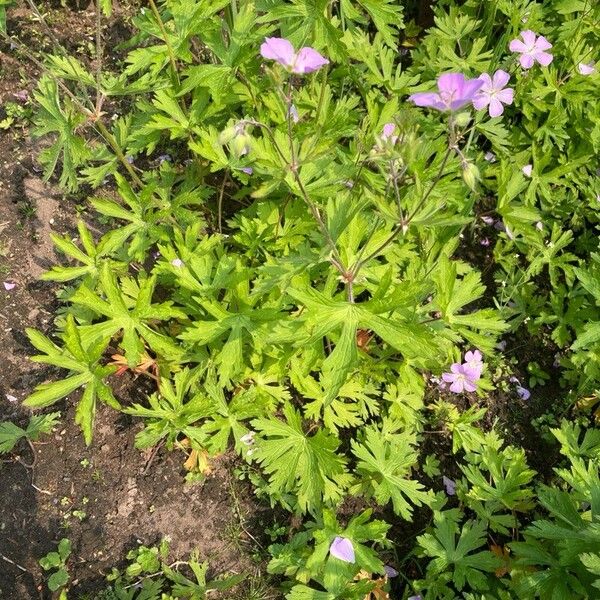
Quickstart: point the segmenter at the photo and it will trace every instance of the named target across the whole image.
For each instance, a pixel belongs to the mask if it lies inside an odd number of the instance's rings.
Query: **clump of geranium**
[[[482,354],[479,350],[467,351],[463,362],[456,362],[450,365],[450,371],[442,373],[442,381],[448,386],[450,391],[454,393],[473,392],[477,390],[477,383],[481,377],[484,366]]]

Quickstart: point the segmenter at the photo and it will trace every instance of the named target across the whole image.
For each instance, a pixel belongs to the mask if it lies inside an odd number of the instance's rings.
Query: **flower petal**
[[[533,57],[537,62],[543,66],[547,66],[551,63],[553,59],[553,55],[550,54],[546,52],[536,52],[533,56]]]
[[[461,393],[463,390],[464,384],[464,380],[462,379],[456,379],[449,388],[453,393]]]
[[[330,62],[318,52],[314,49],[309,47],[303,47],[298,53],[294,64],[291,70],[295,73],[302,74],[313,72],[328,64]]]
[[[504,88],[510,79],[510,75],[506,71],[499,69],[494,74],[492,82],[493,83],[493,87],[497,90]]]
[[[532,67],[534,64],[534,59],[531,55],[527,54],[521,54],[519,61],[521,65],[524,69],[528,69]]]
[[[474,96],[480,89],[484,84],[482,80],[478,78],[466,80],[463,85],[461,91],[461,97],[469,101],[473,99]]]
[[[504,105],[495,97],[491,97],[489,105],[489,115],[494,118],[502,115],[504,111]]]
[[[455,94],[461,90],[465,83],[465,78],[463,74],[459,73],[449,73],[441,75],[438,79],[437,84],[439,92],[445,92],[449,94]]]
[[[393,123],[388,123],[383,126],[382,138],[386,140],[392,136],[397,126]]]
[[[505,104],[509,105],[513,103],[514,94],[514,90],[511,88],[504,88],[496,93],[496,98],[501,102]]]
[[[450,496],[454,496],[456,493],[456,482],[450,478],[443,476],[442,478],[442,482],[445,488],[446,492],[446,494]]]
[[[487,90],[488,88],[491,90],[493,83],[493,81],[489,74],[485,73],[483,73],[477,78],[483,82],[482,88],[480,89],[484,90]]]
[[[289,40],[282,38],[265,38],[265,42],[261,45],[260,52],[261,56],[264,58],[276,61],[284,66],[291,67],[294,63],[296,57],[293,46]]]
[[[594,62],[588,63],[587,64],[582,62],[581,61],[578,65],[578,72],[582,75],[589,75],[593,74],[596,70]]]
[[[475,383],[467,379],[465,380],[464,381],[464,389],[468,392],[472,392],[476,391],[477,387]]]
[[[434,108],[438,110],[444,110],[448,107],[441,101],[439,94],[431,92],[423,92],[421,93],[415,93],[408,97],[409,101],[413,102],[416,106],[425,107],[429,107]]]
[[[355,554],[352,542],[348,539],[343,537],[337,536],[330,545],[329,553],[334,557],[345,562],[353,564],[355,563]]]
[[[535,44],[535,49],[538,50],[543,51],[551,49],[553,47],[551,43],[543,36],[539,36],[536,41]]]
[[[490,98],[489,94],[481,93],[475,95],[472,101],[473,105],[476,110],[481,110],[487,107],[490,102]]]
[[[523,53],[528,51],[528,49],[522,41],[518,39],[513,39],[509,44],[509,50],[512,52],[516,52]]]
[[[536,44],[536,33],[531,30],[524,30],[520,34],[526,46],[530,49]]]
[[[398,571],[389,565],[384,565],[384,567],[385,575],[389,578],[393,578],[398,576]]]

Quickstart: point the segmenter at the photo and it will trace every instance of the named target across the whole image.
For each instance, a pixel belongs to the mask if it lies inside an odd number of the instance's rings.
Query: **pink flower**
[[[447,372],[442,374],[443,381],[450,384],[449,389],[454,393],[460,393],[464,391],[469,392],[474,392],[477,388],[475,383],[476,379],[473,378],[473,373],[463,365],[458,363],[453,363],[450,368],[450,373]]]
[[[384,569],[385,575],[389,578],[394,578],[398,576],[398,571],[391,566],[389,565],[384,565]]]
[[[523,166],[521,170],[526,177],[531,177],[532,173],[533,166],[530,164],[526,164],[528,165]]]
[[[475,94],[481,87],[484,83],[479,79],[466,79],[463,74],[457,73],[442,74],[438,79],[437,86],[440,93],[430,92],[417,93],[409,96],[409,100],[418,106],[434,108],[441,111],[454,111],[464,106],[472,101]]]
[[[552,46],[544,36],[537,36],[532,30],[525,30],[520,33],[522,41],[518,38],[511,41],[509,45],[510,52],[516,52],[522,54],[519,58],[520,63],[523,68],[528,69],[532,67],[536,61],[543,66],[547,66],[553,61],[553,56],[547,52]]]
[[[504,108],[504,104],[508,105],[512,104],[514,93],[513,89],[505,87],[510,78],[509,74],[502,70],[498,70],[494,73],[493,78],[486,73],[481,75],[479,79],[484,83],[473,99],[473,105],[477,110],[481,110],[487,107],[490,117],[497,117],[503,114]]]
[[[452,496],[456,494],[456,482],[453,480],[443,475],[442,480],[442,481],[446,491],[447,496]]]
[[[477,350],[466,352],[464,361],[462,366],[470,375],[470,379],[474,381],[478,380],[481,376],[482,371],[484,366],[481,352]]]
[[[394,134],[397,126],[393,123],[388,123],[384,125],[382,134],[380,139],[384,142],[390,141],[394,145],[398,139],[398,136]]]
[[[594,62],[586,63],[580,62],[578,65],[578,72],[582,75],[586,75],[584,76],[590,75],[596,72],[595,64]]]
[[[265,38],[265,42],[261,45],[260,52],[263,58],[274,60],[293,73],[304,74],[313,72],[330,63],[321,54],[312,48],[308,47],[303,47],[296,53],[290,41],[283,38]]]
[[[337,536],[330,545],[329,553],[334,557],[345,562],[355,564],[355,552],[351,540],[343,537]]]
[[[288,115],[292,120],[294,123],[298,123],[300,119],[296,106],[293,104],[291,104],[288,110]]]
[[[10,291],[14,289],[16,287],[16,283],[5,281],[3,284],[6,291]]]

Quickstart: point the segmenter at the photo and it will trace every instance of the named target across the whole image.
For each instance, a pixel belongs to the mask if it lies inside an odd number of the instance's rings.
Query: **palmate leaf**
[[[395,0],[357,0],[357,2],[368,14],[371,18],[376,28],[381,34],[386,43],[391,47],[395,49],[397,46],[397,30],[403,27],[402,15],[403,13],[403,6]]]
[[[213,410],[211,401],[205,394],[197,389],[196,383],[202,372],[202,368],[192,369],[185,368],[175,374],[173,380],[163,377],[160,382],[159,391],[148,398],[148,406],[135,403],[123,411],[129,414],[144,419],[144,429],[136,435],[136,447],[144,449],[156,445],[161,439],[165,439],[167,448],[172,448],[174,444],[181,436],[185,436],[192,443],[192,447],[200,448],[205,446],[207,437],[201,430],[198,422],[212,414]]]
[[[44,176],[48,180],[61,163],[60,185],[72,191],[78,188],[77,169],[90,157],[90,151],[84,139],[74,133],[85,121],[86,117],[77,111],[67,98],[64,103],[61,107],[57,85],[54,80],[44,77],[38,83],[38,90],[34,93],[34,97],[38,104],[39,108],[34,118],[36,127],[34,133],[37,137],[51,134],[55,136],[54,142],[40,154],[40,160],[44,166]]]
[[[325,502],[332,502],[340,498],[349,481],[349,477],[345,469],[346,459],[336,454],[339,443],[337,439],[322,429],[310,436],[304,433],[301,415],[288,403],[283,409],[285,421],[275,418],[260,418],[252,421],[252,425],[260,434],[256,452],[253,456],[269,476],[269,488],[273,494],[291,493],[296,495],[298,506],[303,512],[316,510]]]
[[[471,485],[468,496],[472,498],[486,502],[497,503],[511,511],[525,511],[533,508],[533,491],[529,486],[536,472],[528,468],[524,450],[509,446],[501,450],[487,445],[481,448],[481,465],[471,464],[460,467]]]
[[[460,530],[457,523],[460,513],[454,510],[433,513],[435,527],[432,533],[427,533],[417,538],[418,542],[426,556],[433,558],[428,567],[428,579],[437,576],[448,570],[452,570],[452,579],[458,590],[464,589],[466,584],[474,591],[481,591],[489,588],[486,573],[493,573],[501,564],[501,560],[491,552],[479,549],[486,545],[487,540],[485,523],[478,521],[467,521]]]
[[[109,342],[109,338],[100,338],[91,343],[83,344],[80,332],[72,315],[68,315],[62,336],[64,347],[60,348],[38,331],[30,329],[26,330],[32,345],[45,354],[32,356],[31,360],[66,369],[71,373],[68,377],[60,381],[38,385],[33,392],[24,401],[25,406],[40,408],[51,405],[83,386],[85,387],[82,397],[76,409],[76,422],[81,426],[86,444],[91,444],[92,434],[97,399],[118,410],[120,406],[114,397],[110,388],[104,381],[116,368],[109,366],[104,366],[99,362]]]
[[[153,304],[152,299],[156,282],[155,276],[142,280],[133,292],[137,295],[134,299],[125,295],[121,289],[124,285],[123,279],[120,286],[109,264],[104,263],[100,271],[99,282],[105,299],[87,287],[82,285],[70,299],[73,303],[87,308],[106,318],[101,322],[80,327],[80,334],[87,343],[93,343],[100,338],[111,337],[118,333],[123,334],[120,344],[124,351],[129,365],[133,367],[138,365],[144,349],[144,342],[161,357],[171,361],[180,360],[183,351],[169,337],[154,330],[150,325],[155,321],[164,321],[173,318],[185,318],[185,313],[173,307],[171,303]]]
[[[417,463],[417,454],[412,445],[415,439],[407,434],[386,433],[373,426],[366,428],[363,442],[351,440],[352,450],[359,462],[355,468],[361,477],[361,482],[356,491],[362,490],[372,494],[379,505],[386,505],[391,499],[395,513],[407,520],[411,520],[413,505],[420,506],[429,502],[431,496],[419,482],[408,478],[411,468]]]
[[[386,344],[408,357],[433,357],[438,350],[427,327],[416,323],[407,323],[396,317],[383,316],[374,312],[389,312],[385,307],[371,303],[357,304],[336,300],[315,289],[307,287],[291,287],[286,292],[307,309],[300,318],[305,330],[310,332],[309,338],[299,337],[295,331],[290,335],[296,336],[290,341],[303,348],[319,342],[326,337],[335,343],[334,350],[322,361],[320,382],[323,389],[321,400],[324,409],[337,398],[342,387],[348,380],[359,359],[356,337],[357,330],[361,328],[375,332]]]
[[[482,309],[469,312],[465,312],[466,307],[480,298],[486,290],[477,271],[470,271],[461,278],[457,278],[457,264],[443,254],[439,259],[437,271],[433,274],[437,292],[434,304],[441,314],[443,322],[450,328],[481,349],[491,351],[496,336],[507,329],[508,325],[501,319],[497,312],[491,309]]]

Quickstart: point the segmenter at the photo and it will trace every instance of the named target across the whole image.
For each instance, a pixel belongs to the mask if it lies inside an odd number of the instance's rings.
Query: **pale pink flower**
[[[443,476],[442,479],[443,484],[445,488],[447,495],[452,496],[456,495],[456,482],[450,478]]]
[[[521,170],[526,177],[531,177],[533,168],[534,167],[530,164],[526,164],[528,165],[523,166]]]
[[[448,73],[440,76],[437,81],[437,85],[439,93],[431,92],[414,93],[408,99],[418,106],[434,108],[441,111],[455,111],[472,101],[475,94],[484,83],[478,79],[466,79],[464,75],[459,73]]]
[[[171,265],[177,268],[181,268],[182,267],[184,263],[183,262],[180,258],[176,258],[171,261]]]
[[[505,87],[510,78],[509,74],[502,70],[497,70],[491,78],[486,72],[478,78],[483,82],[482,86],[473,98],[473,105],[477,110],[481,110],[487,107],[490,117],[497,117],[503,114],[505,104],[509,105],[513,103],[514,91],[512,88]]]
[[[474,381],[478,380],[481,376],[482,371],[484,366],[482,354],[479,350],[475,350],[466,352],[462,366],[470,375],[470,379]]]
[[[473,378],[473,373],[469,369],[458,363],[453,363],[450,367],[450,372],[443,373],[442,376],[443,381],[450,384],[449,389],[454,393],[460,393],[464,391],[468,392],[472,392],[476,391],[477,387]]]
[[[388,123],[384,125],[383,130],[381,137],[381,140],[385,142],[389,141],[391,144],[395,144],[398,140],[398,136],[394,134],[397,126],[393,123]]]
[[[578,72],[582,75],[586,75],[584,76],[590,75],[595,73],[596,71],[595,63],[594,62],[586,63],[580,62],[578,65]]]
[[[525,30],[520,33],[521,39],[513,39],[509,44],[510,51],[520,53],[519,61],[523,68],[528,69],[532,67],[537,62],[543,66],[547,66],[553,61],[553,56],[545,50],[552,49],[552,44],[543,36],[537,36],[532,30]]]
[[[265,42],[261,45],[260,52],[263,58],[274,60],[290,71],[297,74],[304,74],[313,72],[330,63],[318,52],[312,48],[308,47],[303,47],[297,53],[289,40],[282,38],[265,38]]]
[[[338,559],[348,563],[355,564],[355,552],[351,540],[343,537],[337,536],[330,545],[329,551],[331,555]]]
[[[14,289],[16,287],[16,283],[5,281],[3,284],[6,291],[10,291]]]

